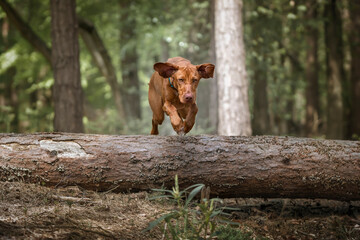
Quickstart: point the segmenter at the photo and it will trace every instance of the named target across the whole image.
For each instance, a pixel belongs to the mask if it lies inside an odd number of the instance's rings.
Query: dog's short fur
[[[151,78],[149,85],[149,91],[148,95],[151,108],[153,112],[152,127],[151,134],[156,135],[158,134],[158,125],[162,124],[164,117],[164,112],[169,116],[174,130],[180,135],[183,135],[189,132],[192,128],[195,122],[195,117],[198,110],[196,103],[196,91],[200,78],[209,78],[213,77],[215,65],[209,63],[198,65],[194,65],[188,60],[181,57],[169,58],[166,63],[159,62],[154,65],[154,69],[155,71]]]

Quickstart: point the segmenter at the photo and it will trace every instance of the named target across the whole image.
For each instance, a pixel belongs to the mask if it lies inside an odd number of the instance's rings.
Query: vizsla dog
[[[170,118],[171,124],[178,135],[184,135],[191,130],[195,122],[195,118],[198,111],[196,103],[196,90],[200,79],[213,77],[213,74],[215,66],[209,63],[198,65],[194,65],[188,60],[181,57],[169,58],[166,63],[159,62],[154,65],[154,71],[149,84],[149,101],[153,114],[151,135],[158,135],[158,125],[161,125],[164,119],[164,111]]]

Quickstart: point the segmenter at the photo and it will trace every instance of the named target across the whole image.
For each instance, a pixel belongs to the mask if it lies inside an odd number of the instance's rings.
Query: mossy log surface
[[[360,200],[360,141],[319,140],[303,138],[264,136],[255,137],[189,136],[182,137],[176,136],[123,136],[58,133],[38,133],[36,134],[0,134],[0,180],[5,181],[19,181],[42,184],[48,186],[77,185],[85,189],[100,191],[112,190],[119,192],[147,191],[153,188],[170,187],[174,185],[174,175],[178,175],[181,188],[201,182],[210,187],[212,196],[227,197],[299,198],[321,198],[343,200]]]

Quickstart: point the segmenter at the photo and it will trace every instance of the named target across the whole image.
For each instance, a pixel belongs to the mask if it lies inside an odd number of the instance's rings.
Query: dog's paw
[[[177,130],[177,134],[180,136],[184,136],[186,134],[184,130],[184,127],[182,127],[178,132]]]
[[[185,136],[185,132],[183,131],[181,131],[177,133],[179,134],[177,135],[181,136]]]

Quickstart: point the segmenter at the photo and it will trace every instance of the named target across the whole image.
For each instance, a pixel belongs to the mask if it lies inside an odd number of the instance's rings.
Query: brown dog
[[[190,61],[181,57],[169,58],[165,63],[158,62],[154,66],[155,71],[151,78],[149,85],[149,92],[148,96],[150,105],[153,112],[152,127],[151,134],[156,135],[158,134],[158,125],[161,125],[164,119],[164,112],[169,116],[174,130],[180,135],[183,135],[189,132],[192,128],[195,122],[195,117],[198,110],[196,103],[196,90],[200,79],[213,77],[213,74],[215,66],[209,63],[198,65],[192,65]]]

